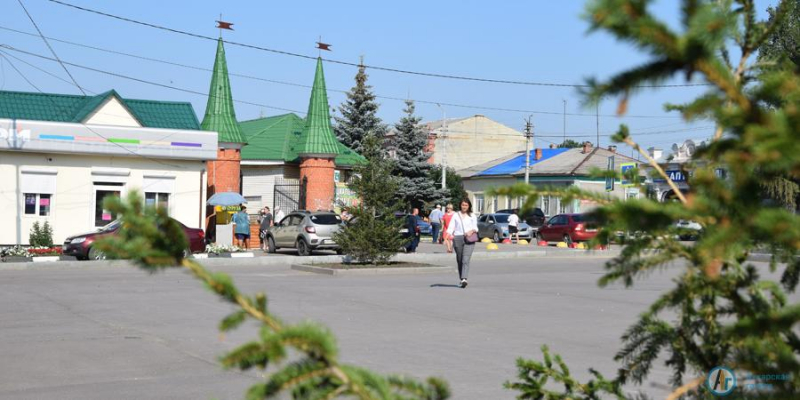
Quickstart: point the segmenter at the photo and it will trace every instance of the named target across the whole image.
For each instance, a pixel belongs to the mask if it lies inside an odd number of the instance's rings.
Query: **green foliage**
[[[619,200],[574,188],[537,189],[523,184],[496,191],[501,194],[528,195],[526,205],[530,207],[539,195],[558,195],[568,200],[582,198],[597,201],[601,206],[592,213],[601,228],[595,243],[619,238],[624,244],[621,254],[606,264],[606,274],[598,281],[601,286],[623,283],[628,288],[649,274],[662,269],[680,269],[673,286],[657,299],[622,336],[623,345],[614,359],[622,364],[614,378],[606,378],[591,369],[593,379],[581,383],[571,376],[565,364],[544,350],[544,361],[518,360],[519,379],[505,386],[518,392],[521,399],[561,398],[582,399],[631,397],[619,389],[626,385],[641,385],[657,363],[664,362],[672,371],[673,396],[687,398],[712,398],[702,383],[712,367],[725,366],[740,374],[789,374],[789,380],[774,383],[772,392],[736,389],[734,398],[800,398],[800,340],[796,331],[800,320],[800,305],[788,304],[786,292],[794,292],[800,279],[800,217],[786,209],[763,206],[761,185],[775,178],[797,182],[800,175],[800,74],[786,63],[763,69],[748,60],[774,32],[781,32],[782,23],[796,24],[798,20],[787,15],[797,0],[781,1],[768,22],[757,21],[753,1],[682,1],[681,31],[675,31],[651,12],[649,0],[591,0],[585,14],[593,30],[603,30],[649,54],[651,59],[602,83],[590,80],[591,88],[584,93],[588,102],[617,95],[623,112],[632,93],[677,76],[701,76],[710,89],[689,104],[668,106],[688,120],[713,119],[720,128],[711,144],[694,154],[694,173],[688,182],[693,189],[684,202],[659,203],[651,199]],[[680,242],[675,222],[682,219],[699,222],[705,231],[692,246]],[[748,263],[748,255],[755,249],[766,249],[773,254],[769,270],[779,272],[779,280],[762,278],[766,268]],[[612,140],[638,147],[624,125]],[[732,64],[727,46],[736,43],[743,59]],[[720,180],[713,171],[723,166],[728,176]],[[558,389],[546,385],[549,379],[564,386]],[[617,232],[640,232],[620,237]]]
[[[355,78],[356,84],[347,94],[345,102],[338,108],[342,117],[335,116],[336,123],[334,130],[338,140],[346,146],[359,153],[363,153],[363,143],[366,137],[372,135],[383,138],[387,130],[386,126],[377,115],[379,105],[376,101],[375,95],[372,91],[372,87],[366,83],[368,78],[364,66],[361,65]]]
[[[780,64],[784,68],[793,68],[800,71],[800,0],[787,1],[785,5],[787,9],[782,17],[784,21],[769,35],[766,40],[759,49],[758,61],[763,62],[771,62]],[[769,7],[768,12],[770,16],[768,21],[771,23],[780,17],[775,7]]]
[[[583,146],[583,144],[578,142],[571,139],[567,139],[557,146],[559,148],[579,148]]]
[[[41,226],[37,220],[32,226],[31,230],[29,234],[29,242],[30,246],[35,247],[53,247],[53,231],[48,221],[46,221]]]
[[[394,212],[400,208],[395,199],[395,194],[399,184],[398,179],[392,175],[394,164],[382,154],[382,138],[371,135],[366,138],[363,149],[365,157],[370,161],[365,165],[356,168],[356,173],[350,185],[361,199],[360,203],[347,209],[352,216],[349,222],[338,232],[334,234],[333,239],[342,248],[342,252],[360,263],[385,264],[405,245],[406,239],[400,236],[403,220],[394,216]]]
[[[447,167],[446,184],[446,190],[445,197],[438,203],[444,206],[447,203],[457,204],[461,200],[467,197],[467,193],[464,189],[462,177],[456,173],[454,169]],[[434,185],[441,182],[442,167],[439,165],[432,165],[430,172],[430,180]]]
[[[116,236],[99,241],[97,245],[110,257],[130,259],[145,270],[152,273],[168,267],[183,267],[220,298],[237,308],[219,323],[221,333],[233,330],[248,320],[257,322],[262,326],[258,338],[235,349],[220,358],[223,367],[244,370],[255,368],[265,370],[265,381],[252,386],[246,394],[246,399],[285,398],[290,395],[295,399],[325,399],[342,398],[403,400],[407,399],[442,400],[449,398],[450,394],[447,384],[439,379],[431,378],[424,382],[406,378],[378,375],[364,369],[338,363],[338,349],[334,335],[326,328],[311,321],[287,325],[269,311],[266,295],[261,292],[252,297],[240,292],[228,274],[209,272],[194,260],[182,258],[186,242],[180,223],[167,216],[164,209],[143,206],[141,195],[133,190],[125,201],[115,197],[106,199],[103,207],[120,216],[121,226]]]

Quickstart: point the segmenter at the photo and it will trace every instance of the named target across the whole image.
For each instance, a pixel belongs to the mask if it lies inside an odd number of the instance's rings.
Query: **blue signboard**
[[[674,182],[685,182],[687,181],[686,174],[679,170],[669,170],[665,171],[670,180]]]
[[[625,163],[621,164],[620,169],[622,177],[621,184],[625,187],[629,186],[633,186],[633,183],[625,179],[625,176],[626,172],[636,167],[636,163]]]

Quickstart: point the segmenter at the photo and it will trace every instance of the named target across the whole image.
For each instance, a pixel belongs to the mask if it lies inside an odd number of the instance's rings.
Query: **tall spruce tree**
[[[624,124],[612,140],[634,147],[678,194],[679,202],[660,203],[650,199],[621,200],[575,188],[534,188],[524,183],[497,193],[529,196],[525,204],[532,206],[539,195],[557,195],[567,200],[590,199],[602,205],[592,213],[600,229],[595,244],[616,237],[615,232],[644,232],[636,237],[624,237],[622,253],[606,263],[606,273],[598,283],[603,286],[618,282],[628,287],[661,269],[672,269],[674,286],[662,293],[622,335],[623,345],[614,358],[621,365],[610,379],[591,368],[589,381],[577,381],[562,358],[551,355],[545,346],[543,361],[518,359],[519,379],[506,385],[519,392],[518,399],[557,399],[640,398],[629,390],[646,382],[655,363],[662,363],[671,370],[669,399],[710,399],[731,387],[729,398],[766,399],[800,399],[800,305],[787,295],[795,291],[800,279],[800,216],[785,209],[764,206],[758,188],[764,177],[800,177],[800,73],[794,68],[761,68],[750,59],[770,34],[787,21],[790,0],[781,1],[769,22],[758,21],[753,0],[706,1],[682,0],[679,26],[661,21],[647,0],[590,0],[585,16],[593,30],[602,30],[645,51],[650,59],[603,82],[590,81],[586,101],[595,102],[601,98],[620,97],[619,112],[624,114],[630,96],[648,86],[679,77],[701,78],[708,86],[706,92],[688,104],[668,106],[687,120],[713,120],[719,128],[710,145],[693,155],[693,174],[689,181],[691,194],[683,195],[656,162],[634,140]],[[693,220],[703,225],[704,233],[690,246],[678,240],[677,220]],[[742,382],[735,386],[713,369],[726,366],[725,378],[753,375],[780,378]],[[770,266],[748,262],[750,253],[763,248],[772,254]],[[736,44],[739,59],[731,62],[728,46]],[[769,106],[766,99],[783,98],[778,106]],[[715,170],[724,168],[728,175],[718,178]]]
[[[367,84],[368,76],[365,71],[366,67],[361,65],[355,77],[356,84],[347,94],[347,99],[339,108],[340,117],[335,115],[335,122],[334,131],[338,140],[346,146],[360,154],[362,153],[364,138],[371,134],[383,139],[387,130],[386,126],[377,115],[379,104],[375,101],[376,97],[371,86]]]
[[[421,208],[434,202],[440,202],[447,198],[447,194],[443,192],[431,178],[431,171],[432,165],[428,161],[433,153],[425,150],[428,144],[428,135],[420,124],[422,118],[414,115],[415,109],[413,101],[406,100],[405,116],[395,125],[395,134],[393,146],[396,152],[395,176],[399,177],[399,187],[397,191],[397,198],[407,207]]]

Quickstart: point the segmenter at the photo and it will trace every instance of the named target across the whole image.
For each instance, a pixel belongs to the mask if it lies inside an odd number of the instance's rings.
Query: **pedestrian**
[[[442,240],[446,247],[448,253],[453,253],[453,239],[452,235],[448,233],[448,228],[451,223],[451,219],[455,214],[453,210],[453,206],[450,202],[446,206],[446,211],[442,218],[443,223]]]
[[[234,213],[233,222],[235,225],[235,236],[237,240],[237,246],[244,249],[248,249],[250,244],[250,225],[249,216],[246,211],[246,206],[242,205],[240,211],[235,214]]]
[[[508,219],[509,238],[513,241],[515,236],[517,243],[519,242],[519,217],[517,214],[518,210],[514,209]]]
[[[432,227],[432,244],[441,243],[439,235],[440,234],[442,225],[441,224],[443,215],[444,215],[441,209],[441,205],[437,204],[434,210],[430,214],[430,223]]]
[[[466,288],[471,257],[474,250],[475,244],[478,240],[477,231],[477,216],[473,213],[471,202],[467,197],[460,202],[460,211],[451,220],[451,224],[448,225],[448,233],[454,236],[454,244],[458,267],[461,288]]]
[[[407,253],[415,253],[418,245],[420,241],[420,228],[418,224],[419,212],[419,208],[413,208],[412,213],[407,216],[406,221],[407,228],[408,232],[408,236],[410,240],[407,246]]]
[[[260,223],[259,237],[260,241],[260,247],[264,252],[268,251],[268,244],[266,240],[268,231],[273,225],[273,216],[270,211],[269,207],[264,207],[263,212],[264,210]]]
[[[283,219],[286,216],[279,205],[277,206],[275,206],[275,212],[274,219],[275,223],[280,223]]]

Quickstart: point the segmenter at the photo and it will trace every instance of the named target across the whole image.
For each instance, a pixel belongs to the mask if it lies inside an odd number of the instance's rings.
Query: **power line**
[[[50,51],[62,67],[78,89],[80,90],[82,94],[86,95],[86,93],[77,82],[70,72],[66,67],[50,44],[33,18],[25,6],[22,0],[18,0],[18,2],[24,11],[42,39]]]
[[[355,67],[363,66],[371,69],[404,74],[437,78],[492,83],[532,86],[587,88],[591,85],[581,84],[549,83],[472,77],[406,70],[395,68],[361,64],[331,59],[322,59],[328,62]],[[47,0],[53,3],[79,10],[139,25],[196,38],[214,41],[218,40],[217,38],[145,22],[100,11],[56,0]],[[280,50],[273,49],[255,45],[232,41],[224,40],[227,44],[283,55],[312,60],[316,60],[318,57]],[[709,84],[673,84],[671,85],[640,85],[635,87],[644,88],[676,88],[709,86]]]
[[[488,106],[451,103],[441,101],[417,99],[411,99],[416,103],[434,105],[438,104],[444,106],[470,109],[545,115],[554,115],[589,117],[595,118],[595,114],[571,113],[549,111],[516,109]],[[212,72],[212,69],[155,58],[84,44],[51,37],[47,37],[50,40],[74,46],[133,58],[183,68],[208,72]],[[294,87],[311,88],[309,85],[230,72],[228,75],[252,80]],[[671,115],[625,115],[624,118],[663,119],[680,119],[683,117]],[[36,36],[35,34],[6,27],[0,26],[0,29],[30,36]],[[409,99],[399,97],[376,95],[377,98],[403,102]],[[350,93],[346,90],[329,88],[328,92]],[[601,114],[601,117],[621,118],[615,114]]]

